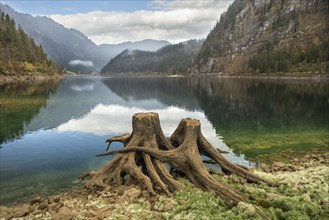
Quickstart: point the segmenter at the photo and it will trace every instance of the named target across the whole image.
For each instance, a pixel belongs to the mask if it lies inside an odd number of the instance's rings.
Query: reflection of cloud
[[[130,133],[132,131],[132,127],[131,123],[133,114],[140,112],[156,112],[159,114],[161,126],[165,135],[170,136],[176,128],[182,118],[186,118],[188,117],[200,120],[202,132],[204,135],[214,146],[224,150],[231,151],[227,146],[217,135],[215,130],[202,111],[190,111],[176,107],[171,106],[163,109],[151,109],[147,110],[139,107],[129,107],[118,105],[107,105],[99,104],[87,115],[79,119],[72,119],[65,123],[57,127],[57,131],[75,131],[88,133],[92,133],[96,135],[119,135],[126,132]],[[223,155],[229,160],[236,163],[248,166],[253,165],[245,160],[241,154],[239,158],[232,153]]]
[[[77,85],[72,85],[71,88],[73,91],[81,92],[82,91],[93,91],[95,86],[94,84],[88,84],[86,85],[81,86]]]
[[[73,60],[69,62],[69,65],[74,66],[81,65],[87,67],[93,67],[93,62],[89,60],[84,61],[82,60]]]
[[[98,104],[89,114],[82,118],[78,119],[72,119],[56,128],[60,131],[77,131],[96,134],[97,135],[114,135],[132,131],[131,121],[133,114],[140,112],[151,111],[156,112],[159,114],[161,126],[166,136],[171,135],[178,125],[181,119],[189,117],[197,119],[201,121],[202,131],[207,138],[216,145],[220,142],[212,125],[206,118],[203,112],[193,111],[189,111],[176,107],[170,107],[163,109],[155,109],[147,110],[136,107],[126,107],[118,105],[108,105]]]

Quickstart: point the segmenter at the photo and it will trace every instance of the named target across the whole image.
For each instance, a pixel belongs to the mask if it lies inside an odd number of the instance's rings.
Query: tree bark
[[[210,163],[215,163],[219,165],[226,174],[234,173],[246,179],[250,182],[256,183],[263,182],[271,186],[276,186],[277,184],[265,179],[259,177],[251,172],[248,168],[234,164],[225,159],[206,139],[201,132],[201,125],[198,120],[187,118],[182,120],[174,132],[169,139],[165,137],[161,128],[158,113],[138,113],[133,116],[133,130],[131,135],[125,134],[122,136],[112,137],[106,141],[110,144],[115,141],[123,142],[125,147],[120,150],[108,152],[97,155],[98,156],[114,155],[119,154],[115,158],[111,160],[98,171],[85,174],[81,178],[88,176],[92,177],[90,181],[85,184],[87,188],[104,187],[123,184],[120,177],[123,175],[127,175],[129,179],[133,179],[138,183],[142,184],[151,194],[155,194],[155,188],[162,191],[168,195],[172,192],[183,189],[183,185],[172,177],[165,164],[169,164],[170,168],[184,173],[187,178],[196,186],[206,191],[214,193],[228,202],[231,202],[236,205],[240,202],[244,200],[241,195],[230,188],[216,181],[204,165],[200,155],[204,155],[212,159]]]

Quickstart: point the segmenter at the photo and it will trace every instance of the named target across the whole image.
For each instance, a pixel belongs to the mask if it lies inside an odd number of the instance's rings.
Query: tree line
[[[20,26],[16,26],[15,22],[9,15],[2,12],[0,16],[0,74],[5,75],[11,75],[31,73],[48,73],[46,74],[59,73],[61,69],[52,60],[48,58],[44,52],[42,46],[37,45],[32,38],[25,33]]]

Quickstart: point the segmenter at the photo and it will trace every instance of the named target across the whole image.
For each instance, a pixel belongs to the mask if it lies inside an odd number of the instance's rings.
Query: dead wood
[[[218,182],[204,165],[205,162],[218,164],[226,174],[234,173],[246,179],[250,182],[255,183],[263,182],[271,186],[275,186],[275,183],[259,177],[253,173],[249,168],[239,165],[230,162],[223,157],[220,152],[209,143],[203,135],[201,131],[201,125],[198,120],[187,118],[182,120],[174,132],[169,139],[165,137],[161,128],[159,118],[157,113],[138,113],[133,116],[133,130],[131,134],[113,137],[106,141],[110,144],[115,141],[124,143],[124,148],[114,151],[99,154],[96,156],[117,155],[98,171],[85,174],[81,177],[91,176],[91,180],[84,185],[88,188],[103,187],[125,184],[120,177],[126,175],[129,180],[133,179],[135,183],[144,186],[151,194],[155,194],[155,189],[163,192],[168,195],[172,192],[183,189],[183,185],[174,178],[165,164],[169,165],[171,170],[176,170],[183,173],[195,186],[203,190],[214,193],[228,202],[231,202],[236,205],[245,199],[229,187]],[[202,161],[201,155],[208,156],[211,160]],[[267,217],[260,213],[260,216]]]

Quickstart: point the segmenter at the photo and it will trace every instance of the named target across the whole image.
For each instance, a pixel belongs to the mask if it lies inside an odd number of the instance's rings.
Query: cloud
[[[174,0],[172,1],[156,1],[152,2],[150,8],[153,10],[141,10],[132,12],[112,11],[108,12],[102,11],[95,11],[91,12],[66,15],[51,15],[50,18],[60,23],[69,28],[73,28],[77,29],[85,34],[95,42],[99,44],[104,43],[117,43],[127,41],[134,41],[148,39],[168,40],[173,43],[195,38],[204,38],[220,17],[221,13],[226,10],[232,0],[224,0],[220,1],[216,0],[206,1],[184,1]]]
[[[216,145],[224,145],[221,140],[218,139],[216,132],[212,125],[205,116],[203,112],[197,111],[190,111],[180,108],[172,106],[162,109],[151,109],[147,110],[139,107],[128,107],[120,105],[108,105],[98,104],[86,115],[82,118],[72,119],[65,123],[57,127],[57,131],[76,131],[88,133],[92,133],[96,135],[119,134],[127,132],[131,132],[131,116],[138,112],[156,112],[159,114],[161,125],[165,135],[170,136],[174,131],[182,118],[190,117],[191,118],[195,118],[201,121],[204,135]]]
[[[81,60],[73,60],[69,62],[69,65],[74,66],[81,65],[87,67],[92,67],[94,66],[92,61],[88,60],[85,61]]]
[[[71,86],[71,90],[78,92],[87,91],[93,91],[95,87],[95,85],[93,84],[87,84],[82,86],[78,85],[73,85]]]
[[[151,109],[146,110],[146,109],[139,107],[128,107],[120,105],[108,105],[98,104],[86,115],[80,118],[72,119],[62,124],[56,128],[57,131],[62,132],[72,131],[77,132],[91,133],[95,135],[119,135],[125,133],[129,133],[132,131],[131,116],[138,112],[158,112],[162,130],[166,136],[170,136],[174,131],[182,118],[186,118],[188,117],[200,120],[202,127],[202,132],[209,142],[214,146],[230,152],[233,151],[222,141],[221,137],[217,135],[216,131],[211,123],[202,111],[192,111],[172,106],[168,106],[167,108]],[[236,156],[232,153],[223,155],[230,161],[247,166],[253,165],[244,159],[244,155]]]

